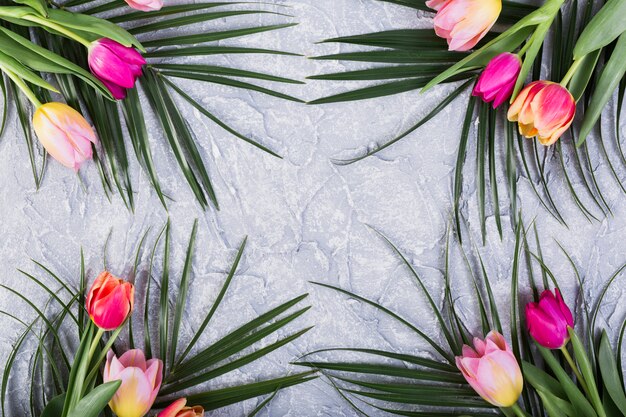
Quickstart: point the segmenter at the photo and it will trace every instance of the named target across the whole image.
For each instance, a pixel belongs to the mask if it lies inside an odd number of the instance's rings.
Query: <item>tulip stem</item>
[[[88,363],[90,363],[92,358],[99,343],[104,333],[104,329],[98,328],[98,330],[91,344],[88,356]]]
[[[519,417],[527,417],[527,416],[517,403],[515,403],[509,408],[514,411],[515,415]]]
[[[27,20],[53,30],[61,34],[82,44],[88,48],[91,46],[91,42],[72,31],[67,29],[63,26],[45,19],[38,16],[28,15],[23,17],[24,20]]]
[[[0,70],[6,73],[6,74],[14,83],[27,97],[34,105],[37,109],[43,104],[41,102],[32,90],[24,81],[23,79],[16,74],[9,70],[4,67],[0,66]]]
[[[563,87],[567,87],[567,85],[570,81],[571,79],[574,75],[577,69],[581,63],[583,59],[576,59],[572,64],[568,70],[564,77],[560,83]]]
[[[564,356],[566,360],[569,364],[572,370],[576,376],[587,396],[589,396],[589,393],[587,385],[582,375],[579,371],[573,359],[567,350],[566,346],[564,346],[560,348],[560,349]]]

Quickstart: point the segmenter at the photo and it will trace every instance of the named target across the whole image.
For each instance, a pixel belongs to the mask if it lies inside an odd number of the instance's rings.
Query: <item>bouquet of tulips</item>
[[[546,0],[538,7],[513,0],[380,0],[433,14],[433,29],[401,29],[339,37],[324,41],[367,46],[375,49],[321,56],[316,58],[377,63],[375,68],[311,76],[315,79],[379,82],[374,85],[315,100],[312,104],[368,99],[415,90],[425,91],[444,83],[454,84],[435,107],[401,134],[357,156],[336,160],[341,164],[350,164],[386,149],[416,131],[465,93],[471,91],[462,125],[453,183],[453,198],[457,230],[461,231],[465,163],[475,148],[475,184],[483,241],[486,237],[486,220],[491,216],[502,236],[502,217],[508,215],[514,229],[516,220],[519,176],[528,179],[532,191],[546,210],[561,223],[567,223],[550,191],[552,186],[546,178],[552,166],[570,191],[574,202],[584,216],[591,221],[610,211],[594,172],[599,160],[604,162],[609,173],[626,193],[622,179],[626,164],[620,137],[620,116],[626,83],[626,19],[626,2],[619,0],[602,2],[570,0]],[[617,90],[618,98],[614,124],[614,153],[607,148],[606,131],[600,131],[590,146],[586,140]],[[498,178],[506,177],[509,205],[508,213],[502,213]],[[523,141],[524,136],[538,141]],[[496,156],[500,149],[505,158]],[[548,159],[548,151],[556,156]],[[491,194],[491,214],[488,208]]]
[[[207,346],[202,346],[199,342],[234,279],[246,242],[241,245],[223,286],[208,310],[201,324],[189,340],[181,334],[183,313],[191,295],[189,290],[196,225],[192,230],[176,297],[172,298],[169,267],[170,227],[168,223],[157,236],[149,256],[149,267],[142,273],[140,266],[143,245],[148,235],[144,234],[137,247],[131,280],[117,278],[108,271],[100,273],[86,292],[85,266],[82,257],[79,289],[75,289],[41,263],[35,263],[60,288],[54,288],[42,277],[19,271],[49,294],[49,300],[44,306],[37,306],[23,293],[4,285],[0,286],[31,307],[37,317],[29,323],[7,311],[0,311],[24,326],[5,365],[0,394],[2,416],[96,417],[102,414],[109,415],[108,407],[117,417],[198,417],[209,411],[253,398],[264,396],[251,415],[263,409],[279,390],[316,378],[313,372],[292,373],[248,383],[230,384],[226,387],[206,389],[201,385],[264,357],[306,333],[308,328],[285,334],[275,335],[307,311],[308,307],[294,310],[294,306],[306,297],[306,293],[278,305],[233,329]],[[13,373],[17,357],[28,353],[30,358],[26,385],[19,379],[25,376]],[[158,279],[152,275],[158,247],[163,237],[163,269]],[[11,396],[6,396],[13,384],[21,384]],[[154,320],[151,308],[156,304],[159,316]],[[141,314],[135,314],[137,304],[144,304]],[[31,404],[28,414],[21,408],[21,404]],[[29,341],[35,341],[36,350],[30,349]],[[137,284],[141,284],[143,288],[138,298]],[[138,334],[137,323],[142,324],[143,331]],[[273,334],[274,339],[257,346]],[[144,347],[137,347],[140,339]],[[73,352],[73,360],[68,355]]]
[[[162,0],[129,0],[125,3],[113,0],[93,5],[95,0],[68,0],[61,4],[39,0],[0,1],[0,87],[4,101],[0,135],[5,129],[9,104],[14,105],[25,136],[36,186],[41,183],[47,158],[38,158],[40,144],[58,162],[76,171],[87,161],[95,158],[107,197],[117,188],[127,207],[134,208],[134,194],[129,153],[131,148],[162,203],[166,207],[166,198],[157,174],[157,164],[152,156],[153,138],[148,134],[145,113],[151,109],[156,117],[158,126],[198,202],[205,208],[210,202],[219,207],[207,167],[177,97],[234,136],[274,156],[280,156],[256,140],[240,133],[177,85],[173,79],[195,80],[214,85],[246,89],[284,99],[300,101],[294,97],[245,81],[240,78],[281,83],[299,82],[270,74],[217,65],[178,63],[181,58],[234,54],[293,54],[261,48],[242,47],[221,42],[247,35],[283,28],[291,24],[255,25],[224,30],[209,30],[204,26],[196,33],[189,27],[219,19],[233,19],[248,15],[285,15],[270,10],[236,7],[237,3],[192,2],[163,7]],[[162,35],[162,30],[188,28],[187,34],[178,36]],[[134,85],[140,79],[143,95]]]
[[[471,332],[466,318],[460,314],[451,289],[453,285],[449,264],[450,246],[445,252],[443,306],[439,306],[417,271],[394,245],[387,240],[426,297],[445,342],[439,343],[406,318],[374,301],[337,287],[321,284],[374,308],[429,344],[436,359],[430,353],[416,354],[352,347],[322,349],[306,355],[299,364],[319,370],[327,376],[351,405],[367,416],[366,409],[400,415],[463,416],[493,416],[496,407],[506,416],[529,417],[593,417],[626,416],[626,394],[622,372],[621,352],[626,320],[620,320],[618,338],[598,326],[597,320],[605,295],[625,266],[613,273],[592,308],[583,298],[580,310],[581,323],[576,324],[572,310],[563,298],[553,274],[544,263],[538,239],[536,251],[532,252],[520,219],[517,234],[511,280],[510,339],[505,337],[496,299],[486,270],[478,252],[475,260],[479,270],[474,273],[470,259],[461,245],[459,249],[472,280],[475,296],[471,302],[480,318],[480,331]],[[310,359],[312,355],[335,354],[339,351],[369,358],[364,360]],[[521,262],[526,258],[528,281],[532,293],[528,302],[521,301],[529,298],[520,289]],[[532,265],[532,259],[540,266],[545,290],[539,294]],[[573,260],[567,256],[581,285],[582,281]],[[616,355],[611,339],[618,339]],[[482,333],[482,337],[472,337],[472,333]]]

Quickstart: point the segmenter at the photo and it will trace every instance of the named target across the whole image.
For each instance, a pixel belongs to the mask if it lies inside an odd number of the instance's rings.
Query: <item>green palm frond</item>
[[[604,164],[622,192],[626,187],[621,178],[626,168],[626,160],[622,148],[619,124],[626,85],[624,60],[620,58],[626,49],[626,35],[584,57],[570,87],[575,97],[580,97],[579,112],[586,114],[582,126],[578,124],[552,148],[541,148],[533,141],[526,140],[516,132],[516,127],[506,121],[506,105],[497,111],[473,98],[467,100],[467,112],[461,129],[453,185],[453,204],[458,231],[465,185],[464,178],[475,178],[480,226],[485,241],[487,220],[491,216],[501,237],[503,217],[508,216],[514,229],[518,203],[517,183],[521,176],[526,180],[535,196],[548,213],[560,223],[567,225],[567,219],[562,215],[560,203],[554,196],[554,187],[547,177],[554,171],[562,177],[572,199],[584,217],[594,222],[612,212],[597,177],[596,166]],[[448,51],[446,42],[435,35],[433,29],[395,29],[384,31],[337,37],[321,42],[361,46],[358,52],[345,51],[337,54],[318,56],[312,59],[370,63],[370,68],[310,76],[310,79],[345,82],[356,81],[373,83],[367,86],[312,100],[309,105],[369,99],[421,89],[469,54]],[[532,79],[540,79],[542,66],[550,68],[548,79],[559,80],[565,75],[572,60],[576,42],[585,26],[591,19],[594,2],[587,2],[581,7],[573,0],[566,11],[559,12],[552,29],[553,53],[543,53],[542,48],[536,51],[538,58],[531,69]],[[411,127],[396,137],[383,139],[381,145],[350,158],[333,161],[339,164],[351,164],[386,149],[400,140],[419,134],[419,128],[453,102],[457,102],[469,92],[478,68],[455,74],[444,82],[455,84],[455,89],[440,100],[425,118],[415,121]],[[602,113],[606,103],[617,88],[618,96],[613,134],[619,154],[617,159],[607,147],[607,133],[600,131],[596,142],[578,147],[574,144],[587,135]],[[533,6],[509,1],[504,3],[498,26],[479,43],[478,48],[493,39],[499,29],[517,21],[534,10]],[[378,0],[425,11],[431,11],[422,0]],[[464,162],[469,158],[476,159],[476,172],[468,173]],[[507,192],[498,189],[498,177],[506,178]],[[508,209],[502,206],[508,199]]]
[[[237,269],[245,248],[246,240],[242,242],[222,288],[212,303],[208,303],[206,316],[189,341],[181,335],[183,318],[192,297],[188,287],[193,277],[192,264],[197,226],[197,222],[191,231],[180,278],[177,284],[178,296],[171,297],[174,276],[170,272],[170,226],[168,222],[156,236],[153,245],[147,242],[148,231],[144,233],[135,251],[135,276],[137,288],[144,288],[145,292],[136,291],[136,305],[144,305],[143,309],[135,311],[129,320],[128,341],[130,348],[136,348],[139,341],[143,342],[143,349],[147,356],[161,358],[164,364],[164,381],[153,409],[163,408],[174,399],[185,395],[191,403],[200,405],[209,411],[253,398],[267,396],[258,403],[261,408],[280,390],[316,378],[315,371],[292,373],[266,378],[258,377],[258,382],[248,383],[212,384],[213,389],[202,388],[206,383],[260,359],[305,334],[310,328],[290,331],[289,327],[308,310],[308,306],[298,306],[307,298],[304,294],[277,305],[206,345],[200,342],[237,274]],[[45,306],[39,306],[16,290],[6,286],[1,288],[29,306],[37,316],[31,321],[1,311],[24,328],[18,336],[5,365],[0,392],[3,416],[12,415],[7,393],[12,390],[13,377],[19,378],[15,373],[15,361],[18,356],[31,357],[27,380],[31,384],[19,400],[28,400],[32,417],[40,415],[43,407],[66,392],[71,369],[69,357],[76,349],[79,338],[93,326],[87,326],[90,319],[84,310],[85,285],[87,280],[81,254],[81,270],[79,288],[75,288],[43,264],[34,262],[43,275],[21,272],[26,278],[39,286],[49,298]],[[113,342],[114,336],[100,343],[95,356],[102,360],[110,347],[119,352],[124,347]],[[157,274],[158,267],[154,262],[159,252],[163,261],[161,272]],[[140,267],[141,252],[148,255],[148,266]],[[158,313],[153,317],[148,308],[156,302],[159,306]],[[98,368],[93,368],[88,376],[97,377]],[[37,349],[28,349],[32,342]],[[140,329],[143,333],[140,338],[137,333]],[[147,252],[143,246],[152,248]]]
[[[146,49],[147,66],[138,91],[130,91],[126,99],[118,103],[109,102],[91,88],[84,79],[57,73],[56,79],[68,104],[83,111],[94,124],[101,143],[101,152],[95,157],[107,197],[116,190],[130,209],[134,207],[133,176],[128,138],[137,161],[147,175],[163,206],[167,207],[168,197],[159,180],[157,164],[152,155],[153,141],[159,139],[149,136],[144,114],[151,111],[155,114],[161,129],[186,181],[198,202],[204,209],[210,205],[219,208],[218,198],[211,180],[211,171],[200,151],[195,133],[185,120],[186,104],[190,105],[217,125],[239,139],[279,158],[279,154],[261,143],[255,138],[242,134],[222,120],[219,108],[211,109],[200,103],[193,93],[186,92],[175,83],[175,79],[185,79],[220,86],[226,86],[297,102],[302,100],[272,88],[259,85],[255,81],[276,84],[302,84],[301,81],[284,78],[266,71],[261,72],[208,64],[179,64],[182,57],[239,54],[265,54],[295,56],[299,54],[269,49],[237,46],[237,41],[244,36],[287,28],[296,23],[240,25],[237,19],[247,16],[272,16],[288,20],[292,19],[281,5],[275,5],[276,10],[267,10],[268,3],[238,2],[205,2],[167,6],[156,12],[129,12],[126,2],[115,0],[91,7],[92,0],[70,0],[60,6],[68,10],[78,10],[87,15],[102,16],[126,29],[140,40]],[[67,39],[48,34],[33,28],[32,33],[18,28],[25,37],[44,46],[86,69],[86,52]],[[28,146],[36,184],[40,183],[44,168],[33,159],[32,145]],[[218,21],[227,24],[226,29],[214,30],[194,30],[195,26]],[[160,35],[165,29],[188,28],[189,34],[180,36]],[[27,115],[20,111],[29,145],[33,142]],[[147,97],[148,107],[142,95]]]
[[[472,324],[467,324],[467,318],[459,314],[452,288],[452,274],[448,267],[451,257],[460,256],[472,281],[475,297],[468,302],[479,321],[480,333],[485,334],[492,330],[503,331],[497,304],[503,300],[494,298],[491,282],[479,251],[474,246],[469,254],[461,244],[452,245],[450,240],[444,250],[442,268],[444,289],[441,301],[436,301],[419,279],[416,270],[398,248],[381,235],[408,272],[411,279],[416,278],[417,289],[426,297],[429,309],[437,321],[444,344],[435,343],[434,335],[427,335],[408,320],[379,303],[333,285],[319,283],[315,284],[373,307],[431,345],[432,353],[411,354],[393,350],[353,347],[323,348],[304,355],[297,364],[319,370],[351,405],[363,415],[369,414],[360,407],[372,409],[375,416],[382,412],[405,416],[454,416],[469,415],[488,416],[499,415],[498,410],[479,397],[466,382],[450,356],[460,354],[461,345],[469,343]],[[510,307],[509,338],[512,350],[522,366],[526,382],[520,400],[520,405],[530,417],[587,416],[591,406],[576,383],[572,381],[571,371],[565,368],[553,353],[542,348],[538,349],[527,334],[523,306],[530,298],[524,294],[529,290],[531,299],[538,300],[539,289],[535,281],[536,267],[544,277],[542,288],[558,287],[558,281],[544,261],[535,223],[526,227],[519,218],[516,224],[516,236],[512,256],[510,283],[511,298]],[[588,379],[602,389],[602,404],[613,404],[616,411],[612,415],[625,415],[624,379],[621,372],[620,355],[616,355],[610,338],[595,321],[606,293],[626,268],[622,266],[610,277],[590,312],[582,299],[581,323],[577,320],[576,327],[583,338],[572,333],[573,349],[577,358],[585,356],[581,352],[591,353],[589,364],[580,359],[579,364]],[[582,291],[583,280],[573,259],[563,250],[574,271]],[[619,327],[618,349],[619,353],[626,325]],[[554,376],[548,375],[540,366],[545,360]],[[342,359],[338,354],[347,354],[358,359]],[[535,234],[535,245],[528,240]],[[447,340],[447,335],[452,335],[453,341]]]

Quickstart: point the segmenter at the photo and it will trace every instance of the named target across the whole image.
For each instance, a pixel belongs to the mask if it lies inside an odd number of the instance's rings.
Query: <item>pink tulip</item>
[[[123,99],[126,95],[126,89],[133,88],[138,77],[142,75],[142,68],[146,63],[145,59],[138,51],[131,47],[127,47],[115,41],[105,38],[101,38],[90,45],[88,56],[88,63],[91,71],[111,92],[116,99]]]
[[[484,340],[474,337],[474,348],[464,345],[462,351],[462,356],[456,356],[456,364],[469,384],[484,400],[498,407],[511,407],[516,403],[523,389],[523,379],[521,371],[516,359],[502,335],[495,331],[491,331]]]
[[[148,413],[154,402],[161,386],[163,369],[163,364],[161,360],[157,359],[146,360],[143,351],[135,349],[126,352],[118,359],[112,351],[108,351],[103,377],[103,383],[121,379],[121,385],[109,403],[110,407],[118,417],[142,417]]]
[[[491,102],[494,109],[499,106],[511,96],[519,74],[521,69],[522,62],[518,55],[506,52],[498,55],[491,59],[491,60],[480,75],[471,95],[480,97],[485,102]]]
[[[502,9],[502,0],[431,0],[426,4],[437,11],[434,21],[434,25],[435,31],[438,36],[447,39],[449,50],[460,51],[465,51],[474,47],[488,32],[495,23]]]
[[[541,144],[548,146],[556,142],[560,137],[570,126],[574,118],[576,110],[576,103],[571,93],[564,87],[557,83],[546,81],[534,81],[527,85],[514,100],[507,114],[508,120],[518,122],[520,134],[528,138],[537,137]]]
[[[107,271],[103,271],[95,280],[88,294],[86,302],[86,309],[92,320],[98,327],[104,330],[114,330],[121,326],[132,311],[134,303],[134,285],[115,277]]]
[[[542,346],[551,349],[560,349],[568,343],[569,338],[568,328],[574,326],[574,322],[572,314],[569,308],[563,299],[559,290],[555,288],[555,295],[549,289],[542,292],[538,303],[531,302],[526,305],[526,324],[529,332],[534,339]]]
[[[180,398],[172,403],[158,414],[156,417],[200,417],[204,416],[204,408],[200,406],[186,407],[187,400],[186,398]]]
[[[142,11],[156,11],[161,9],[163,5],[163,0],[125,0],[126,2],[131,8]]]
[[[49,154],[63,165],[78,171],[81,165],[86,161],[92,159],[92,144],[97,143],[97,138],[91,126],[79,112],[64,103],[52,102],[44,104],[37,108],[33,118],[33,127],[39,140]]]

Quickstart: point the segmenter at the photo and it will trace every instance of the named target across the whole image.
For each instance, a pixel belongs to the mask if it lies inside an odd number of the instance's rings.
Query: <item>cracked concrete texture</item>
[[[331,346],[374,347],[413,353],[425,351],[426,345],[407,330],[359,302],[309,284],[314,280],[337,285],[375,300],[399,312],[428,333],[437,335],[436,321],[406,268],[368,225],[384,233],[407,255],[439,302],[441,295],[444,245],[451,208],[451,186],[466,94],[411,136],[375,156],[349,166],[334,165],[332,159],[350,156],[400,133],[425,114],[454,86],[442,86],[424,95],[414,92],[353,103],[308,106],[254,93],[190,81],[176,82],[231,126],[279,152],[285,159],[275,159],[229,135],[186,104],[182,104],[214,181],[222,209],[202,211],[195,202],[152,118],[150,121],[154,155],[165,192],[174,199],[166,213],[150,188],[147,177],[135,166],[136,211],[128,212],[117,194],[109,202],[103,192],[93,163],[80,170],[86,192],[73,173],[51,161],[41,189],[35,191],[21,131],[11,110],[9,128],[0,142],[0,262],[3,270],[0,281],[41,305],[46,299],[44,292],[17,272],[17,267],[35,273],[30,257],[45,264],[63,278],[77,284],[80,248],[84,249],[90,279],[103,268],[103,247],[110,232],[106,266],[115,274],[128,274],[134,261],[134,251],[144,231],[151,226],[151,241],[168,216],[172,222],[172,274],[178,278],[194,217],[200,223],[184,337],[198,327],[207,303],[214,299],[243,237],[250,239],[235,281],[207,334],[208,341],[290,297],[309,291],[312,309],[289,330],[316,325],[309,333],[263,360],[220,378],[215,386],[277,375],[302,353]],[[626,260],[620,241],[624,236],[625,218],[624,196],[603,162],[594,163],[594,173],[613,214],[588,223],[576,208],[557,166],[557,157],[549,153],[548,180],[569,227],[564,227],[544,212],[523,175],[517,183],[525,221],[536,220],[546,259],[572,304],[578,288],[570,266],[552,238],[557,238],[583,273],[587,297],[595,297],[612,272]],[[278,0],[294,18],[267,15],[236,18],[237,24],[297,21],[296,27],[241,38],[236,44],[291,51],[310,57],[349,49],[333,44],[316,44],[326,38],[395,28],[428,27],[429,15],[374,0]],[[481,247],[472,161],[468,161],[464,211],[469,219],[469,229],[483,257],[504,312],[508,311],[511,259],[514,241],[507,205],[502,200],[504,239],[499,240],[492,216],[487,222],[489,240]],[[273,416],[349,416],[356,415],[323,379],[281,391],[261,415]],[[310,75],[365,67],[361,65],[292,57],[262,55],[214,57],[202,62],[230,65],[301,80]],[[457,252],[452,262],[455,294],[471,329],[479,329],[467,275]],[[305,85],[277,86],[281,91],[309,100],[357,87],[354,83],[310,81]],[[602,316],[613,327],[624,319],[623,284],[610,289]],[[13,320],[1,315],[0,364],[4,362],[20,330]],[[34,317],[33,311],[4,290],[0,296],[0,307],[26,320]],[[242,415],[256,407],[255,400],[216,411],[215,415]],[[221,20],[204,24],[206,29],[225,27]],[[24,402],[15,404],[17,416],[29,406]],[[506,191],[503,172],[499,177],[499,190]],[[620,179],[626,172],[623,166],[616,165]],[[269,10],[285,12],[283,7],[263,6]],[[19,369],[28,366],[25,355]],[[144,253],[142,269],[149,261]],[[579,179],[573,185],[582,191]]]

